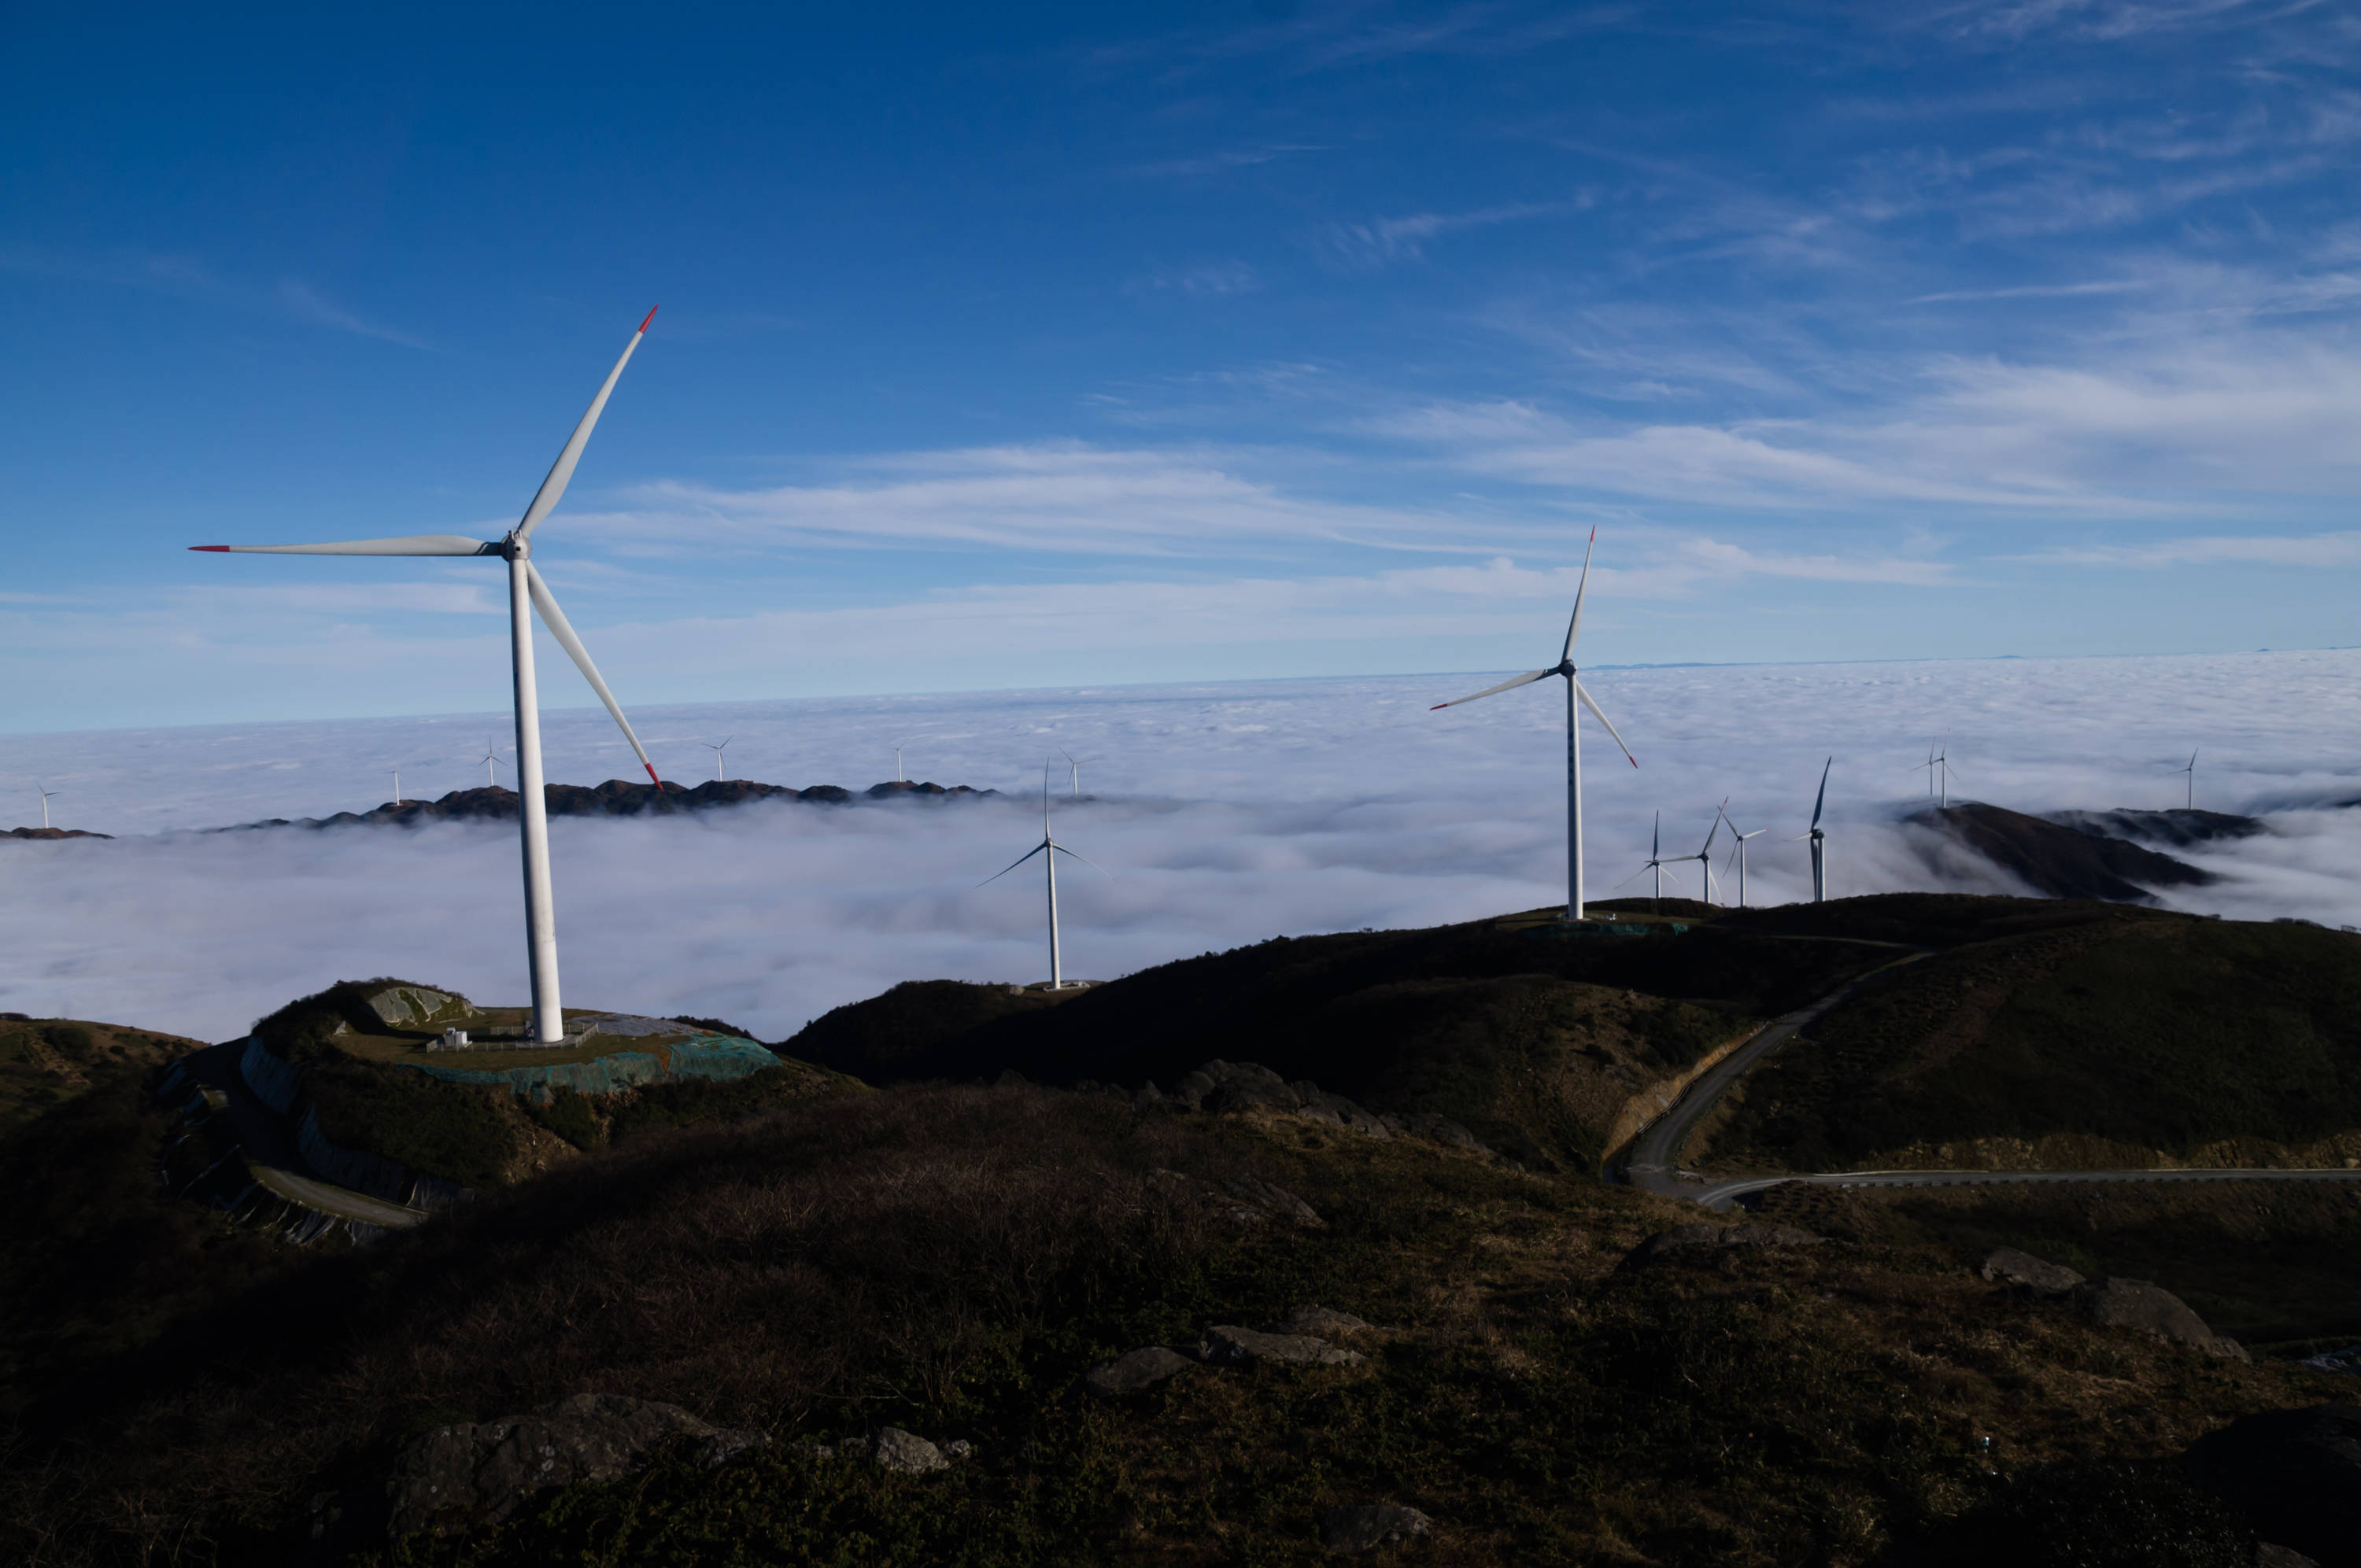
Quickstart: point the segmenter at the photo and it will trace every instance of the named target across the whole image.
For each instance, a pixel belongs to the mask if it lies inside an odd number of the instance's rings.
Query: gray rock
[[[1322,1339],[1306,1335],[1263,1332],[1234,1325],[1219,1325],[1210,1328],[1199,1346],[1200,1359],[1215,1365],[1242,1365],[1268,1362],[1330,1365],[1357,1365],[1367,1359],[1361,1354],[1337,1347]]]
[[[1268,1181],[1249,1176],[1224,1179],[1222,1185],[1230,1195],[1243,1201],[1256,1204],[1307,1228],[1324,1228],[1325,1221],[1311,1206],[1287,1190]]]
[[[473,1012],[466,998],[421,986],[398,985],[385,987],[364,997],[363,1003],[383,1025],[394,1028],[416,1028],[447,1016],[455,1018]]]
[[[2098,1282],[2085,1281],[2074,1288],[2070,1297],[2077,1309],[2103,1326],[2130,1327],[2166,1341],[2188,1344],[2218,1356],[2241,1361],[2250,1360],[2248,1354],[2236,1341],[2216,1334],[2178,1297],[2147,1281],[2110,1277]]]
[[[1496,1152],[1477,1138],[1466,1128],[1451,1119],[1432,1112],[1416,1112],[1396,1118],[1385,1118],[1387,1125],[1399,1120],[1402,1131],[1475,1152],[1489,1154]]]
[[[1746,1249],[1819,1245],[1824,1239],[1800,1228],[1784,1225],[1745,1223],[1728,1226],[1703,1224],[1677,1227],[1648,1238],[1625,1257],[1623,1266],[1637,1267],[1661,1262],[1715,1256]]]
[[[1267,1332],[1277,1334],[1303,1335],[1325,1335],[1342,1332],[1368,1331],[1372,1325],[1356,1316],[1315,1305],[1299,1308],[1281,1322],[1271,1326]]]
[[[1196,1364],[1191,1359],[1166,1346],[1152,1346],[1133,1351],[1094,1365],[1085,1374],[1084,1384],[1089,1390],[1103,1397],[1115,1398],[1136,1393],[1159,1385]]]
[[[1177,1082],[1170,1099],[1179,1105],[1191,1112],[1199,1110],[1204,1098],[1214,1087],[1218,1080],[1202,1067],[1186,1074]],[[1227,1064],[1215,1063],[1211,1065],[1219,1066]]]
[[[1209,1112],[1228,1113],[1261,1108],[1291,1111],[1301,1106],[1301,1096],[1276,1073],[1257,1064],[1215,1062],[1197,1069],[1203,1073],[1216,1068],[1226,1069],[1212,1075],[1217,1079],[1213,1088],[1202,1097],[1199,1109]]]
[[[1343,1552],[1365,1552],[1431,1533],[1433,1520],[1416,1508],[1389,1505],[1357,1505],[1329,1509],[1321,1520],[1321,1541],[1329,1551]]]
[[[759,1433],[719,1429],[675,1406],[618,1396],[580,1394],[511,1418],[483,1423],[459,1423],[435,1429],[403,1450],[384,1486],[388,1538],[467,1528],[505,1519],[533,1494],[549,1487],[616,1479],[639,1469],[648,1448],[678,1435],[701,1439],[700,1456],[711,1464],[767,1441]]]
[[[974,1445],[969,1440],[960,1439],[940,1445],[942,1453],[950,1460],[955,1462],[962,1461],[972,1456]]]
[[[1980,1272],[1982,1279],[2044,1296],[2063,1296],[2086,1281],[2076,1270],[2041,1259],[2015,1248],[2004,1247],[1994,1249],[1982,1263]]]
[[[2301,1553],[2327,1568],[2349,1568],[2361,1563],[2361,1406],[2343,1404],[2266,1412],[2246,1417],[2199,1439],[2187,1452],[2182,1462],[2192,1480],[2243,1512],[2258,1533],[2288,1552]]]
[[[2281,1545],[2268,1541],[2258,1541],[2255,1556],[2255,1568],[2323,1568],[2317,1560]]]
[[[887,1427],[861,1445],[861,1451],[884,1469],[902,1474],[926,1474],[949,1468],[950,1461],[938,1446],[931,1442],[902,1429]]]
[[[1166,1097],[1151,1079],[1144,1082],[1142,1086],[1133,1096],[1133,1102],[1137,1108],[1145,1111],[1161,1108],[1166,1102]]]
[[[1315,1084],[1301,1083],[1289,1085],[1299,1093],[1298,1114],[1309,1119],[1345,1128],[1382,1139],[1394,1135],[1382,1119],[1344,1096],[1319,1090]]]

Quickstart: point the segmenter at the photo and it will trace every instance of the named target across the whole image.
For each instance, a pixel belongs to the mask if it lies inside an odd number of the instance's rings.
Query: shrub
[[[527,1102],[526,1109],[536,1122],[579,1150],[587,1151],[597,1146],[601,1129],[588,1097],[568,1087],[556,1086],[552,1089],[553,1101],[547,1106]]]

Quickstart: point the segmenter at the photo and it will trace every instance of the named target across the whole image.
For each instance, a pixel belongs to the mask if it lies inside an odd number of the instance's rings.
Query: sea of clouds
[[[668,779],[708,778],[722,739],[731,776],[862,788],[891,776],[900,743],[912,777],[1007,791],[998,801],[823,807],[773,803],[662,819],[560,818],[551,823],[566,1003],[726,1018],[775,1041],[822,1012],[910,978],[1038,981],[1048,971],[1040,864],[978,886],[1040,838],[1042,762],[1050,758],[1058,837],[1098,866],[1060,865],[1067,974],[1099,979],[1276,935],[1430,924],[1553,904],[1564,898],[1563,691],[1554,680],[1439,714],[1428,708],[1499,677],[1440,675],[786,701],[645,710],[634,719]],[[2028,810],[2178,806],[2192,747],[2200,806],[2270,815],[2269,834],[2186,854],[2224,879],[2166,902],[2236,917],[2361,921],[2361,811],[2334,806],[2361,795],[2361,652],[1597,670],[1585,680],[1640,758],[1635,772],[1589,718],[1584,728],[1591,897],[1634,894],[1659,809],[1667,853],[1694,850],[1721,803],[1750,831],[1750,901],[1781,903],[1808,893],[1802,833],[1826,757],[1834,894],[1927,887],[2019,893],[2004,875],[1900,819],[1925,802],[1928,743],[1946,739],[1962,796]],[[112,841],[1,842],[0,1007],[227,1039],[280,1003],[340,978],[395,974],[511,1003],[525,996],[517,839],[507,824],[206,832],[227,824],[366,809],[390,797],[394,765],[409,799],[484,783],[486,746],[513,749],[505,714],[16,736],[16,820],[38,825],[41,780],[58,825],[116,834]],[[637,772],[609,719],[595,707],[544,715],[549,777],[588,784]],[[1082,759],[1078,803],[1063,752]]]

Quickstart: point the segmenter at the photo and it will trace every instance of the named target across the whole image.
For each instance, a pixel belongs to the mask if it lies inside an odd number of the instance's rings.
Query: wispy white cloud
[[[1175,292],[1197,298],[1213,298],[1255,291],[1263,286],[1258,270],[1245,261],[1231,260],[1154,272],[1133,280],[1126,288],[1131,292]]]
[[[215,308],[269,316],[419,349],[432,346],[413,334],[372,319],[333,300],[310,282],[289,277],[266,284],[225,278],[195,258],[131,249],[90,252],[17,244],[0,247],[0,271],[159,293]]]
[[[1573,203],[1563,202],[1516,202],[1455,213],[1421,212],[1354,223],[1332,223],[1323,239],[1330,257],[1348,268],[1365,270],[1400,261],[1423,259],[1427,243],[1441,236],[1554,214],[1571,210]]]
[[[2238,565],[2336,569],[2361,566],[2361,532],[2338,532],[2304,535],[2259,535],[2182,537],[2133,544],[2061,547],[2015,558],[2047,564],[2076,565],[2109,568],[2161,568],[2193,565]]]

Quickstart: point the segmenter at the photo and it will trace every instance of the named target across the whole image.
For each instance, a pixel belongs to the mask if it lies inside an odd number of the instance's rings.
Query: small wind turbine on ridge
[[[903,754],[906,742],[894,746],[896,761],[896,783],[907,783],[904,766]]]
[[[1597,533],[1593,527],[1560,660],[1553,666],[1530,672],[1465,697],[1435,705],[1433,710],[1466,704],[1554,675],[1562,675],[1567,683],[1566,717],[1567,758],[1568,893],[1565,919],[1577,922],[1585,917],[1580,755],[1577,701],[1604,727],[1636,769],[1638,764],[1609,721],[1579,681],[1573,657],[1587,587],[1587,576]]]
[[[488,787],[498,787],[493,765],[498,759],[495,743],[488,740],[488,749],[486,754],[480,759],[487,768]]]
[[[1061,750],[1060,753],[1069,761],[1071,769],[1070,788],[1070,798],[1079,800],[1079,768],[1081,761],[1088,759],[1078,759]]]
[[[486,542],[449,533],[284,545],[209,545],[190,547],[202,552],[421,557],[462,556],[503,558],[508,570],[519,807],[533,1039],[546,1045],[565,1037],[558,972],[533,629],[535,612],[599,696],[660,791],[664,785],[615,699],[531,559],[531,534],[559,504],[608,400],[656,313],[653,309],[639,325],[570,435],[517,525],[500,541]]]
[[[1935,743],[1931,743],[1927,761],[1924,763],[1914,765],[1914,769],[1923,767],[1927,770],[1929,793],[1938,795],[1939,787],[1938,809],[1948,809],[1948,782],[1956,773],[1948,762],[1948,739],[1941,742],[1940,752]]]
[[[1827,895],[1827,866],[1826,832],[1820,826],[1829,770],[1832,766],[1832,755],[1824,764],[1824,770],[1808,832],[1790,841],[1808,840],[1812,876],[1814,903],[1825,902]]]
[[[719,743],[703,743],[707,748],[716,751],[716,782],[722,782],[724,778],[723,766],[726,747],[734,740],[734,734]]]
[[[396,765],[389,770],[393,779],[393,795],[392,804],[397,806],[403,804],[400,782],[400,766]]]
[[[2187,787],[2184,808],[2193,810],[2193,772],[2199,751],[2192,750],[2191,757],[2184,767],[2176,771],[2185,773]]]
[[[1676,860],[1686,860],[1694,857],[1665,858],[1661,855],[1661,811],[1654,813],[1654,826],[1652,831],[1652,853],[1637,875],[1653,872],[1652,903],[1661,905],[1664,868]]]
[[[1723,818],[1731,828],[1735,839],[1731,859],[1736,864],[1738,874],[1738,909],[1746,909],[1746,842],[1767,830],[1760,828],[1748,833],[1739,833],[1733,821],[1728,819],[1725,813]]]
[[[49,802],[51,797],[65,792],[55,792],[48,790],[44,783],[37,781],[42,805],[42,826],[45,830],[51,827]]]
[[[1723,821],[1722,808],[1718,806],[1716,818],[1709,828],[1708,835],[1699,851],[1690,856],[1674,857],[1671,863],[1695,859],[1700,864],[1704,900],[1711,904],[1714,888],[1709,858],[1710,847]],[[1720,806],[1726,807],[1727,800],[1726,796]]]
[[[982,887],[1020,867],[1037,854],[1045,855],[1051,977],[1049,990],[1063,989],[1055,872],[1056,857],[1061,853],[1104,871],[1078,853],[1055,843],[1050,826],[1049,805],[1050,762],[1045,758],[1043,791],[1044,839],[1017,861],[977,886]]]

